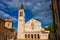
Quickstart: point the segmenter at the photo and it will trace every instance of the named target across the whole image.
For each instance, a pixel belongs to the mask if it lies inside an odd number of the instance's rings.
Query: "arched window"
[[[36,34],[34,34],[35,40],[36,38]]]
[[[38,35],[38,39],[40,39],[39,33]]]
[[[31,38],[33,39],[33,34],[31,34]]]
[[[25,34],[25,38],[27,38],[27,34]]]
[[[30,34],[28,34],[28,38],[30,38]]]

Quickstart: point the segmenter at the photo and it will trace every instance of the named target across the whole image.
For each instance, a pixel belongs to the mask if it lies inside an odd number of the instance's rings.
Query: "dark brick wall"
[[[7,37],[11,39],[12,38],[14,37],[14,30],[13,29],[9,29],[5,27],[5,21],[4,21],[0,19],[0,40],[7,40]]]

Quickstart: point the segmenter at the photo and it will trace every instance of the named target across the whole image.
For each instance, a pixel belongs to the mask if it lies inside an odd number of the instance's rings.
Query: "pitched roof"
[[[20,9],[24,9],[24,8],[23,4],[22,4]]]

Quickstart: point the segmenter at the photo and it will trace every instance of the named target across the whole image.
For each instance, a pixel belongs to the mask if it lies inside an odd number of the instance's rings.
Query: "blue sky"
[[[13,20],[14,24],[14,29],[17,29],[18,24],[17,26],[18,22],[17,23],[18,19],[18,11],[21,6],[22,2],[24,5],[26,16],[26,22],[32,18],[33,18],[41,22],[42,23],[42,27],[45,27],[53,24],[52,13],[50,9],[50,6],[49,5],[51,4],[51,0],[0,0],[0,19],[4,19],[3,20],[7,17],[9,17],[12,22]]]

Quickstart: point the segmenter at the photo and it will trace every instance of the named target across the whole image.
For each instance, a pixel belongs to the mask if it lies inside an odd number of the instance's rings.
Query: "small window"
[[[45,34],[42,36],[47,36]]]
[[[8,25],[9,27],[9,24]]]
[[[47,37],[47,34],[46,35]]]
[[[34,27],[35,29],[37,28],[35,27]]]
[[[20,16],[23,16],[23,12],[20,12]]]

